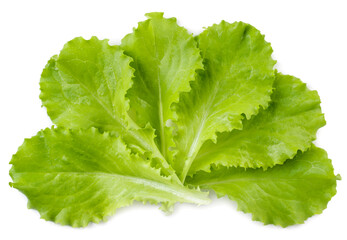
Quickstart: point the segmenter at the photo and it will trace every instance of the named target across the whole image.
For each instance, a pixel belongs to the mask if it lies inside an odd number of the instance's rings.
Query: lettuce
[[[230,167],[257,168],[265,168],[272,167],[277,164],[282,164],[288,159],[292,159],[296,154],[299,149],[302,153],[311,146],[311,142],[316,139],[316,133],[319,128],[325,125],[324,115],[322,114],[320,106],[320,99],[316,91],[311,91],[298,79],[292,76],[277,73],[274,85],[274,91],[270,105],[266,110],[262,109],[257,115],[248,120],[243,120],[243,129],[230,132],[219,133],[216,144],[211,141],[206,142],[202,147],[197,156],[190,169],[191,174],[200,170],[209,171],[209,168],[212,163],[219,165]]]
[[[259,31],[249,24],[238,22],[231,24],[223,21],[219,24],[208,28],[195,38],[184,28],[178,25],[175,18],[165,19],[162,13],[148,13],[146,21],[140,23],[133,32],[124,37],[120,46],[110,46],[107,40],[76,38],[66,43],[60,53],[49,60],[41,75],[40,86],[42,103],[55,126],[39,131],[36,136],[25,140],[11,160],[11,186],[25,194],[29,201],[27,207],[37,209],[43,218],[60,224],[81,227],[104,220],[119,208],[130,205],[134,201],[161,205],[162,210],[171,211],[176,202],[185,202],[199,205],[209,203],[208,190],[214,190],[219,197],[225,195],[238,203],[239,209],[253,215],[253,219],[264,223],[285,226],[302,223],[309,217],[322,211],[336,191],[336,180],[340,179],[339,175],[335,176],[332,164],[325,151],[312,145],[318,129],[325,125],[318,94],[295,77],[278,73],[274,68],[276,61],[271,58],[272,48]]]
[[[253,220],[261,221],[265,224],[272,224],[279,225],[283,227],[304,222],[307,218],[320,213],[326,208],[327,204],[336,193],[336,180],[341,177],[335,176],[331,162],[327,157],[326,152],[322,149],[313,146],[304,153],[297,154],[295,158],[287,161],[283,166],[279,165],[265,171],[261,169],[228,168],[224,167],[214,167],[210,173],[200,172],[193,177],[189,182],[194,185],[202,186],[203,188],[212,189],[216,192],[219,197],[226,195],[232,200],[236,201],[238,205],[238,209],[246,213],[252,213]]]
[[[103,131],[109,131],[118,136],[122,136],[123,140],[128,143],[129,148],[144,155],[148,153],[161,165],[164,172],[175,177],[174,171],[168,164],[157,147],[155,142],[154,131],[150,125],[142,128],[137,125],[127,113],[129,109],[129,101],[125,96],[128,90],[132,85],[132,78],[134,73],[134,69],[130,67],[131,58],[125,55],[119,46],[109,46],[108,40],[98,40],[95,36],[89,40],[85,40],[81,38],[76,38],[68,42],[64,47],[58,56],[53,56],[49,61],[42,73],[40,84],[41,93],[40,97],[53,123],[59,126],[67,128],[79,128],[86,129],[91,127],[95,127]],[[178,177],[175,182],[179,182]]]
[[[273,69],[275,62],[271,57],[272,51],[270,44],[266,42],[258,30],[248,24],[238,22],[231,24],[222,21],[222,23],[208,28],[196,38],[205,63],[205,70],[192,85],[192,91],[182,94],[180,101],[176,106],[178,113],[176,143],[178,152],[175,157],[173,166],[183,182],[202,144],[207,140],[216,141],[216,132],[224,132],[242,128],[243,115],[248,119],[259,111],[260,107],[266,108],[270,100],[274,78],[274,73]]]
[[[188,33],[186,29],[178,26],[174,18],[168,19],[164,19],[162,13],[151,13],[146,15],[151,19],[140,23],[137,29],[132,33],[124,37],[121,45],[127,55],[134,59],[132,66],[136,69],[132,87],[128,92],[127,96],[130,100],[130,105],[129,114],[139,126],[143,127],[149,124],[154,128],[157,136],[156,142],[164,157],[168,157],[169,148],[174,146],[172,138],[172,132],[166,124],[169,119],[173,119],[175,113],[171,107],[173,103],[178,103],[180,93],[190,91],[190,82],[195,79],[196,70],[203,68],[200,52],[192,35]]]
[[[12,186],[23,192],[29,199],[28,207],[37,209],[41,213],[41,217],[65,225],[70,225],[76,227],[85,226],[90,222],[97,222],[114,213],[117,208],[129,205],[135,200],[145,202],[156,203],[160,202],[165,203],[169,206],[177,202],[189,202],[199,204],[205,204],[210,201],[205,193],[184,187],[180,184],[172,183],[171,179],[160,175],[160,170],[150,167],[150,162],[145,160],[136,154],[132,154],[120,137],[113,137],[107,132],[101,133],[95,128],[84,130],[71,130],[59,128],[41,130],[36,136],[26,140],[13,157],[11,162],[13,166],[10,173],[13,179]]]

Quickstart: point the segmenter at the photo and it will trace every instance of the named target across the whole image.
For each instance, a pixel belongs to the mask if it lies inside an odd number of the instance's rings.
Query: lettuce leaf
[[[51,58],[43,71],[40,82],[41,93],[40,95],[43,105],[47,108],[47,112],[55,125],[70,128],[80,128],[87,129],[91,127],[95,127],[105,131],[111,131],[128,143],[130,148],[136,152],[155,158],[162,168],[163,173],[172,176],[174,181],[180,182],[173,170],[157,148],[154,140],[155,136],[152,129],[149,125],[144,129],[140,128],[128,115],[129,105],[129,100],[124,96],[132,84],[132,79],[134,70],[130,66],[132,59],[124,55],[122,49],[118,46],[110,46],[107,40],[99,40],[93,36],[89,41],[79,37],[68,42],[61,51],[59,55]]]
[[[339,175],[335,176],[331,160],[327,158],[327,153],[322,149],[312,146],[311,149],[304,153],[299,153],[294,159],[286,161],[284,165],[278,165],[265,171],[261,169],[228,168],[222,167],[213,168],[210,173],[202,172],[197,173],[193,178],[188,178],[187,182],[195,186],[200,186],[207,189],[213,189],[219,197],[226,195],[232,200],[236,201],[238,205],[238,209],[246,213],[251,213],[253,220],[261,221],[265,224],[270,224],[279,225],[285,227],[290,225],[304,223],[305,220],[315,214],[320,214],[327,206],[327,204],[336,193],[336,180],[340,179]]]
[[[190,81],[194,80],[196,70],[203,68],[202,61],[199,50],[196,46],[193,36],[188,33],[186,29],[177,25],[175,18],[167,19],[163,18],[163,13],[151,13],[145,15],[150,19],[139,23],[138,28],[132,33],[124,37],[121,45],[127,55],[134,59],[132,66],[136,69],[135,74],[134,83],[127,95],[130,100],[130,107],[129,114],[139,126],[143,127],[148,123],[156,130],[157,140],[157,144],[165,158],[168,154],[168,149],[174,145],[171,134],[171,130],[167,127],[167,121],[174,118],[174,113],[171,108],[171,105],[179,100],[179,94],[190,90]]]
[[[89,41],[82,38],[76,38],[68,42],[64,47],[58,56],[53,56],[44,69],[41,78],[40,84],[41,92],[40,97],[44,105],[47,109],[47,113],[55,124],[72,128],[83,128],[96,127],[108,131],[114,131],[121,132],[127,128],[128,123],[125,115],[129,104],[125,97],[127,90],[131,87],[132,83],[131,79],[134,71],[129,65],[132,59],[124,55],[122,50],[117,46],[110,46],[107,40],[99,40],[93,36]]]
[[[207,140],[216,140],[216,132],[223,132],[242,128],[243,114],[248,119],[257,113],[260,107],[266,108],[270,100],[274,78],[274,66],[275,62],[271,57],[272,49],[269,43],[264,40],[264,36],[253,26],[240,22],[231,24],[223,21],[219,24],[208,28],[196,38],[204,60],[205,72],[201,73],[196,81],[192,83],[192,90],[188,93],[182,93],[179,102],[176,106],[178,117],[177,125],[178,131],[175,140],[178,152],[175,158],[173,166],[183,182],[202,144]]]
[[[312,91],[307,88],[305,84],[295,77],[278,73],[275,80],[274,85],[275,90],[272,96],[272,101],[269,107],[265,110],[261,110],[260,113],[249,120],[243,121],[243,130],[234,130],[229,133],[224,133],[218,134],[217,143],[210,141],[206,142],[202,147],[192,165],[189,174],[192,174],[200,170],[209,171],[211,164],[227,166],[250,168],[265,168],[272,167],[277,164],[283,164],[287,159],[291,159],[296,155],[298,150],[304,152],[311,146],[311,142],[316,139],[316,133],[319,128],[325,125],[324,115],[322,114],[320,106],[320,99],[316,91]]]
[[[53,128],[40,131],[36,136],[26,140],[11,160],[12,167],[10,173],[13,180],[12,186],[24,193],[29,198],[28,207],[37,209],[40,213],[42,218],[64,225],[70,225],[74,227],[86,226],[90,222],[98,222],[113,214],[117,208],[128,206],[134,201],[149,202],[153,204],[164,203],[168,206],[172,205],[176,202],[186,202],[200,204],[206,204],[210,201],[206,194],[171,182],[169,178],[164,177],[160,174],[158,169],[152,168],[149,161],[146,161],[137,155],[131,153],[120,137],[113,137],[106,133],[101,133],[93,127],[87,130],[69,130],[61,128]]]

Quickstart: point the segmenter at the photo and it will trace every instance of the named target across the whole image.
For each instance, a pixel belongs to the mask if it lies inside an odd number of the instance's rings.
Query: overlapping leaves
[[[213,189],[219,196],[227,196],[238,203],[240,210],[253,214],[253,219],[269,224],[285,226],[301,223],[309,217],[322,211],[336,191],[336,180],[331,163],[325,151],[312,145],[318,129],[325,124],[318,94],[310,90],[297,78],[275,72],[271,46],[260,32],[249,24],[238,22],[231,24],[223,22],[208,28],[195,38],[176,23],[176,18],[164,19],[162,13],[150,13],[147,20],[140,23],[137,29],[122,40],[121,46],[110,46],[106,40],[76,38],[67,43],[59,54],[51,58],[43,71],[40,82],[42,102],[56,127],[40,131],[36,136],[25,140],[12,159],[10,174],[13,180],[11,185],[25,194],[29,200],[28,206],[38,210],[44,219],[77,227],[104,220],[118,208],[129,205],[135,200],[162,205],[163,210],[171,210],[176,201],[207,205],[209,201],[207,190]]]

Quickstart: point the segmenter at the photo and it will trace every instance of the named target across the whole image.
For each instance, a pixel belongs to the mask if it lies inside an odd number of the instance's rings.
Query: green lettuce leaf
[[[167,157],[169,147],[174,145],[171,135],[171,131],[167,125],[167,121],[174,118],[174,113],[171,108],[172,103],[178,102],[180,93],[190,91],[190,81],[194,80],[196,70],[203,68],[200,52],[192,35],[188,33],[186,29],[177,25],[175,18],[167,19],[163,18],[163,13],[151,13],[146,15],[149,19],[138,24],[138,28],[132,33],[124,37],[121,45],[127,55],[131,56],[134,60],[132,64],[136,71],[135,72],[134,84],[127,94],[130,100],[130,107],[129,114],[139,126],[143,127],[148,123],[156,130],[157,140],[157,144],[164,157]]]
[[[47,108],[47,112],[55,125],[70,128],[80,128],[87,129],[91,127],[95,127],[105,131],[111,131],[117,135],[122,136],[124,141],[128,142],[131,149],[139,153],[145,153],[159,162],[163,169],[162,170],[164,174],[173,176],[174,181],[179,182],[179,180],[158,149],[154,141],[155,136],[150,126],[142,129],[128,116],[129,102],[125,95],[128,90],[132,85],[132,79],[134,70],[130,67],[131,58],[124,55],[119,46],[110,46],[107,40],[99,40],[93,36],[89,41],[79,37],[68,42],[61,51],[59,55],[51,58],[43,71],[40,82],[41,93],[40,95],[43,105]]]
[[[83,128],[96,127],[103,130],[122,132],[127,128],[126,112],[129,107],[128,101],[125,97],[127,90],[131,87],[132,83],[131,79],[134,71],[129,65],[132,59],[124,55],[122,50],[117,46],[110,46],[107,40],[99,40],[93,36],[89,41],[79,37],[72,40],[65,44],[59,56],[53,56],[44,69],[41,78],[40,84],[41,92],[40,97],[44,105],[47,109],[47,113],[55,124],[72,128]]]
[[[165,207],[170,206],[177,202],[184,202],[200,204],[205,204],[209,202],[207,194],[171,182],[169,178],[160,175],[159,170],[151,167],[149,162],[138,156],[131,153],[120,138],[111,136],[106,132],[102,134],[97,129],[93,128],[86,130],[68,130],[61,128],[41,130],[36,136],[26,140],[13,157],[10,163],[14,165],[9,172],[13,180],[12,186],[24,193],[29,198],[28,207],[36,209],[40,212],[42,218],[64,225],[70,225],[74,227],[86,226],[90,222],[98,222],[113,214],[117,208],[130,205],[134,200],[156,204],[163,203]]]
[[[207,141],[200,150],[190,169],[189,174],[193,174],[199,170],[209,171],[211,164],[227,166],[250,168],[256,168],[261,167],[265,169],[276,164],[282,164],[288,159],[292,159],[296,154],[298,150],[304,152],[311,146],[311,142],[316,139],[316,133],[319,128],[325,125],[324,115],[322,114],[320,106],[320,99],[316,91],[310,91],[299,79],[288,75],[276,74],[276,79],[274,83],[275,90],[272,96],[272,101],[269,107],[265,110],[261,110],[259,114],[248,120],[243,121],[243,130],[234,130],[229,133],[219,133],[216,144],[211,141]]]
[[[257,113],[260,107],[266,108],[270,99],[274,77],[274,66],[275,62],[271,57],[272,49],[269,43],[264,40],[264,36],[256,29],[248,24],[238,22],[231,24],[223,21],[219,24],[208,28],[197,37],[198,46],[201,50],[204,61],[205,70],[192,85],[191,92],[182,94],[179,103],[175,106],[178,116],[177,126],[178,130],[176,138],[177,154],[174,163],[174,167],[183,182],[202,144],[208,139],[216,140],[216,132],[223,132],[242,128],[243,114],[248,119],[253,115]]]
[[[315,214],[320,214],[327,206],[327,204],[336,193],[336,180],[340,179],[339,175],[335,176],[333,167],[324,150],[313,146],[306,153],[299,153],[294,159],[286,161],[284,165],[278,165],[265,171],[261,169],[228,168],[224,167],[212,168],[211,173],[203,172],[199,172],[192,178],[187,179],[187,183],[209,189],[213,189],[219,197],[226,195],[232,200],[236,201],[238,205],[238,209],[246,213],[251,213],[254,220],[260,221],[266,224],[272,224],[284,227],[291,225],[304,223],[305,220]]]

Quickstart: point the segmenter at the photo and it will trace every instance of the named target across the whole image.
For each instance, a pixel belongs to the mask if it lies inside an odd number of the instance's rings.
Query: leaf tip
[[[163,18],[164,12],[149,12],[151,13],[146,13],[145,15],[148,19]]]

